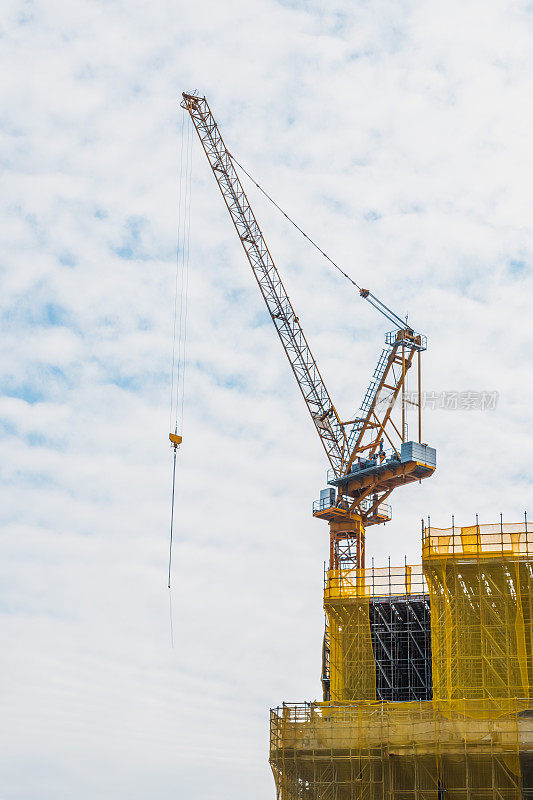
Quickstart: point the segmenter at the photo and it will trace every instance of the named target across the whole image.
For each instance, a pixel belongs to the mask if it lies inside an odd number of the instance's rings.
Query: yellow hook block
[[[169,439],[173,447],[175,447],[175,448],[182,443],[182,436],[175,434],[170,433],[169,435]]]

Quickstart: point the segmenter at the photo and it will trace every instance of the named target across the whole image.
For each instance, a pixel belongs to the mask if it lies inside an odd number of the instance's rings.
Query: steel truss
[[[224,143],[206,99],[183,93],[182,107],[189,112],[216,180],[252,269],[309,411],[335,474],[341,476],[344,461],[347,456],[347,440],[345,432],[325,385],[266,243],[235,169],[231,156]]]
[[[371,598],[369,608],[370,626],[376,669],[376,696],[378,700],[394,701],[428,700],[432,699],[430,604],[428,595],[404,596]]]

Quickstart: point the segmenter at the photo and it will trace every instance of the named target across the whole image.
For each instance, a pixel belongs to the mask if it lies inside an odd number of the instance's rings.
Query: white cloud
[[[495,412],[426,411],[425,436],[438,450],[439,470],[432,480],[393,495],[394,521],[368,532],[368,551],[377,560],[419,560],[419,519],[429,513],[437,526],[455,521],[517,519],[530,502],[531,234],[532,17],[527,2],[313,3],[232,0],[226,3],[51,2],[12,2],[2,25],[3,116],[0,132],[5,170],[1,262],[3,396],[0,401],[2,484],[2,548],[0,594],[3,634],[1,796],[20,799],[189,797],[195,800],[274,797],[267,763],[268,705],[319,697],[322,562],[327,552],[327,528],[310,517],[311,504],[324,482],[326,463],[201,150],[195,145],[184,445],[179,455],[173,603],[175,648],[171,650],[166,572],[171,467],[167,431],[182,89],[205,91],[230,149],[335,260],[428,335],[430,346],[423,365],[426,389],[497,389],[501,399]],[[384,322],[352,292],[251,187],[249,195],[341,416],[357,408],[383,342]]]

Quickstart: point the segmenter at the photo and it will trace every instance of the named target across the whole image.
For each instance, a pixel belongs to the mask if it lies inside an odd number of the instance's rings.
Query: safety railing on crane
[[[348,510],[354,499],[346,495],[337,499],[334,495],[322,497],[313,502],[313,514],[333,508]],[[392,518],[392,506],[384,502],[378,505],[375,510],[376,515],[388,521]],[[365,498],[360,503],[360,507],[363,512],[368,512],[373,508],[374,503],[371,499]]]
[[[427,338],[425,335],[415,332],[410,329],[403,328],[387,332],[385,336],[385,341],[388,346],[403,346],[417,350],[424,351],[427,349]]]

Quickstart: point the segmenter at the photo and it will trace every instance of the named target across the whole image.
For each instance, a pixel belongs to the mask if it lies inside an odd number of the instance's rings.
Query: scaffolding
[[[411,567],[329,571],[326,575],[324,601],[326,611],[330,694],[328,701],[280,707],[271,711],[271,761],[279,800],[460,800],[522,800],[533,797],[533,699],[529,698],[532,676],[533,533],[523,524],[438,529],[427,527],[423,530],[422,567]]]
[[[516,800],[533,797],[523,779],[530,779],[530,755],[533,744],[533,733],[528,701],[509,701],[505,710],[481,699],[448,702],[422,701],[392,703],[316,704],[285,706],[271,711],[271,762],[280,798],[284,800],[382,800],[387,797],[397,800],[439,800],[446,798],[457,800]]]
[[[450,700],[461,698],[500,698],[529,697],[532,678],[532,605],[533,531],[528,532],[526,524],[505,525],[501,524],[442,529],[427,528],[424,532],[422,551],[423,564],[431,595],[433,659],[433,688],[436,699]]]
[[[376,699],[386,701],[429,700],[432,696],[430,606],[428,594],[371,598],[369,607],[370,617],[370,625],[376,672]]]
[[[324,699],[336,701],[371,700],[414,700],[431,698],[431,668],[430,607],[428,589],[421,566],[404,565],[400,567],[393,567],[381,568],[328,570],[325,574],[324,601],[326,616],[326,657],[323,673]]]

